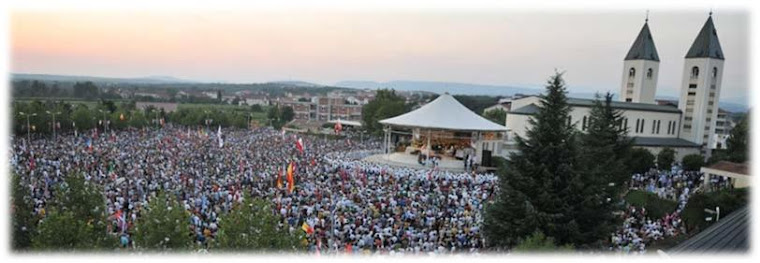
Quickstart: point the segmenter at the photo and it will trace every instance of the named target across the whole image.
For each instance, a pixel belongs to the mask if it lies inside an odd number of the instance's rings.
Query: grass
[[[674,212],[677,206],[677,202],[670,200],[660,198],[655,194],[640,190],[632,190],[626,195],[625,200],[628,203],[633,205],[637,207],[644,207],[647,211],[649,217],[654,218],[658,218],[662,217],[666,214]]]

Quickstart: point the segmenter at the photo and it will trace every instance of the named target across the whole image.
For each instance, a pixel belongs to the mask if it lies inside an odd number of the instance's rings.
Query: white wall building
[[[623,118],[623,126],[627,127],[629,136],[634,138],[634,146],[649,149],[654,155],[667,146],[677,152],[676,160],[681,160],[685,155],[697,153],[710,154],[709,148],[716,148],[718,138],[714,137],[718,115],[718,104],[724,57],[710,16],[687,53],[685,60],[680,100],[677,107],[673,105],[658,105],[655,101],[656,88],[659,69],[659,60],[647,20],[624,60],[619,102],[613,102],[612,106],[621,111]],[[503,157],[508,157],[509,152],[516,150],[515,136],[524,137],[530,126],[528,119],[539,110],[540,96],[530,96],[524,98],[513,100],[505,122],[508,131],[505,142],[497,154]],[[571,105],[570,120],[582,133],[586,131],[588,119],[594,100],[586,99],[569,98],[567,102]],[[725,133],[725,125],[721,125],[720,129]]]

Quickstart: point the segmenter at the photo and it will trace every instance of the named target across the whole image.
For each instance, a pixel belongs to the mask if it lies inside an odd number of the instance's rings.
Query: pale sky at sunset
[[[441,81],[503,85],[540,85],[557,68],[566,71],[566,80],[573,92],[618,91],[622,74],[622,61],[644,22],[644,9],[622,11],[533,11],[529,12],[489,11],[436,11],[414,10],[379,12],[315,11],[215,11],[193,10],[161,11],[53,11],[13,11],[10,17],[11,72],[28,73],[125,77],[164,75],[200,81],[255,82],[298,80],[329,84],[344,80],[367,80],[376,81],[409,80]],[[706,19],[709,10],[691,10],[687,12],[650,10],[650,26],[661,61],[657,95],[675,96],[680,85],[684,56]],[[726,59],[722,98],[745,97],[748,89],[748,16],[746,12],[715,9],[714,20]]]

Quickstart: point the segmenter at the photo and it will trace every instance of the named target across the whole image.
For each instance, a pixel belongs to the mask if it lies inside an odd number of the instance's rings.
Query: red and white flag
[[[297,142],[296,140],[296,146],[299,151],[303,154],[304,150],[303,140],[301,138],[298,138]]]

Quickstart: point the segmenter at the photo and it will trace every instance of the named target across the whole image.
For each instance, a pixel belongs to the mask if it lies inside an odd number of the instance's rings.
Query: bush
[[[654,167],[654,163],[655,157],[651,152],[645,149],[641,148],[633,148],[630,153],[630,158],[628,162],[627,162],[631,169],[632,173],[643,173],[647,171],[651,168]]]
[[[703,193],[698,193],[691,197],[682,214],[682,219],[690,231],[694,230],[699,231],[709,226],[714,220],[709,222],[705,221],[705,217],[714,216],[705,212],[704,209],[715,209],[715,207],[720,207],[720,217],[724,218],[734,211],[748,204],[748,192],[745,187],[740,189],[728,189],[719,191]]]
[[[691,154],[684,156],[682,160],[682,163],[684,170],[691,171],[698,171],[705,164],[703,155],[698,154]]]
[[[638,190],[633,190],[628,193],[625,198],[626,202],[637,207],[644,207],[647,211],[647,215],[651,218],[660,218],[670,213],[674,212],[677,206],[677,202],[670,200],[659,198],[656,194],[644,191]]]
[[[675,152],[673,149],[669,148],[666,147],[659,152],[657,156],[657,163],[658,169],[663,170],[669,170],[675,160]]]

